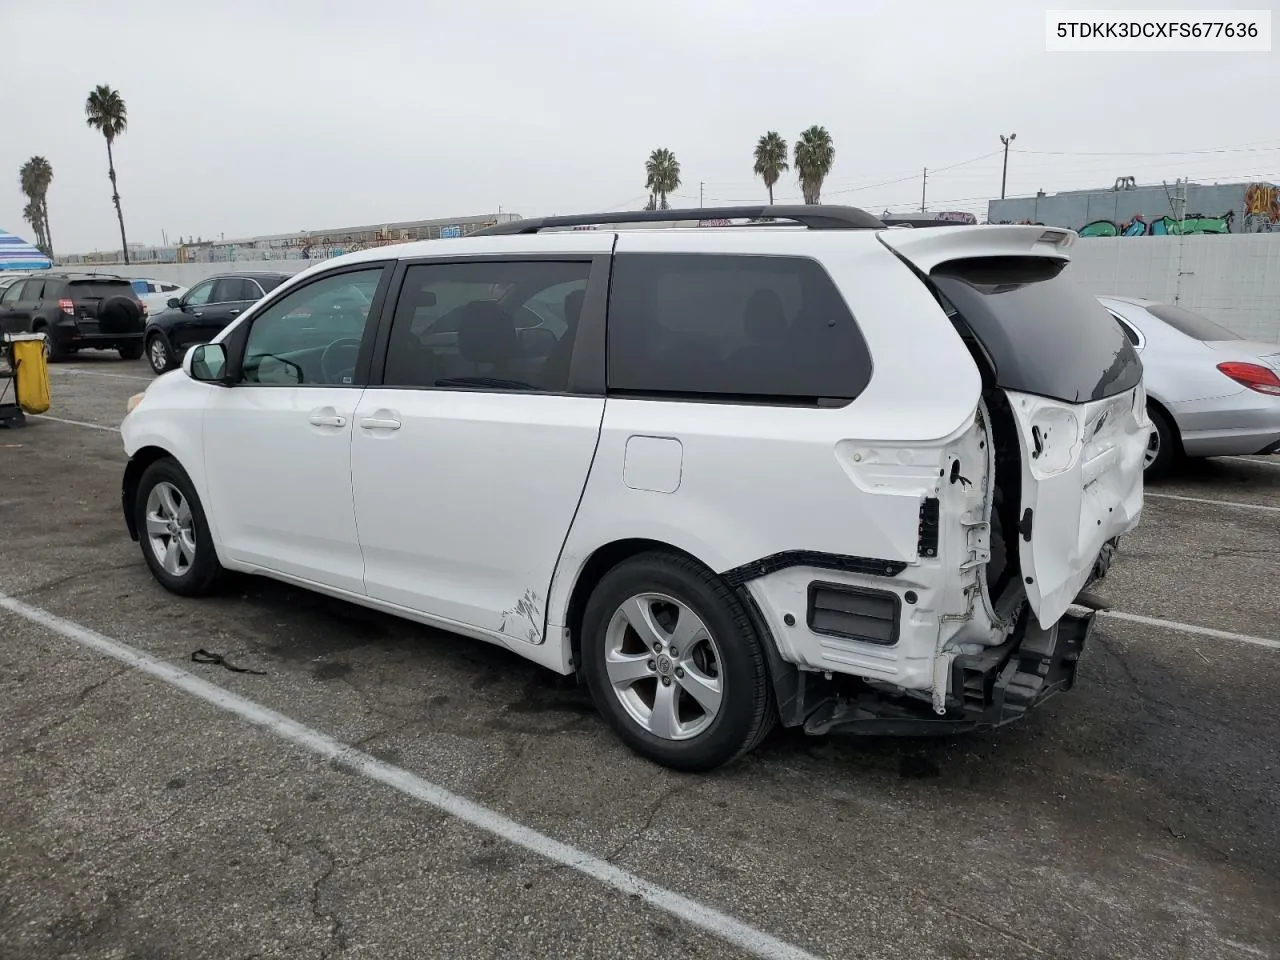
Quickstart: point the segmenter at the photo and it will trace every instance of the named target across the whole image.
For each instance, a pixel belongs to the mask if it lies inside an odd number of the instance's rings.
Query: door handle
[[[193,316],[198,318],[203,316],[203,312],[197,311],[193,313]]]
[[[229,311],[230,315],[237,315],[242,311],[238,308],[234,308]]]
[[[401,426],[401,420],[390,418],[371,417],[360,420],[360,427],[367,429],[375,429],[398,430]]]
[[[313,414],[309,421],[312,425],[338,427],[344,426],[346,422],[346,418],[339,415],[331,415]]]

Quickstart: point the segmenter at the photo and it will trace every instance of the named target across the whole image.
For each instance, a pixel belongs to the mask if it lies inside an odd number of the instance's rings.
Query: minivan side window
[[[407,269],[392,323],[382,385],[396,387],[564,392],[568,387],[570,362],[591,266],[589,261],[539,261],[497,260],[480,262],[416,264]]]
[[[870,381],[872,365],[868,347],[844,300],[823,268],[809,258],[776,256],[642,253],[615,257],[608,311],[608,389],[613,393],[796,404],[851,400],[860,395]]]
[[[356,362],[383,266],[331,274],[292,290],[254,316],[246,341],[241,377],[244,383],[283,385],[352,385]]]
[[[24,287],[28,281],[22,280],[18,280],[7,288],[0,300],[0,304],[9,305],[17,303]]]

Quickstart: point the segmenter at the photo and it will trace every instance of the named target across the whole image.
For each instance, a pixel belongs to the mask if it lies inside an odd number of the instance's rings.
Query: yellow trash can
[[[45,413],[51,406],[50,383],[43,336],[39,334],[10,334],[9,339],[10,359],[14,368],[17,400],[23,411],[29,414]]]

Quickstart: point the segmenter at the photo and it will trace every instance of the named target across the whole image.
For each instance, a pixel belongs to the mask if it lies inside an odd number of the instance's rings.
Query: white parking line
[[[1196,635],[1243,642],[1270,649],[1280,650],[1280,640],[1258,637],[1177,622],[1118,611],[1099,611],[1099,616],[1150,626],[1159,627]]]
[[[154,378],[136,375],[123,374],[79,368],[72,368],[57,366],[48,366],[50,373],[96,376],[110,378],[150,382]]]
[[[28,414],[33,418],[53,421],[65,424],[106,431],[119,433],[121,428],[89,422],[63,418],[46,414]]]
[[[1144,492],[1144,497],[1162,499],[1185,502],[1223,506],[1232,508],[1258,510],[1268,512],[1280,512],[1280,506],[1253,504],[1236,501],[1182,496],[1177,495],[1148,492]]]
[[[390,787],[415,800],[445,812],[469,824],[546,859],[579,872],[625,894],[637,896],[654,907],[689,923],[757,957],[781,960],[818,960],[813,954],[696,901],[644,879],[595,856],[547,836],[397,766],[382,761],[244,697],[206,681],[178,667],[70,621],[1,593],[0,606],[69,640],[113,658],[257,726],[324,759],[341,763],[347,770]]]

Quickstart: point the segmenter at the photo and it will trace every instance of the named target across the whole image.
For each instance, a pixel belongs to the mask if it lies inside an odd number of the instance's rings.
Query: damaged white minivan
[[[1148,423],[1139,357],[1107,310],[1063,274],[1075,233],[1041,226],[959,226],[898,230],[853,207],[773,207],[566,216],[501,224],[465,238],[384,246],[317,264],[283,284],[132,401],[121,431],[128,456],[122,491],[125,521],[159,583],[183,596],[209,593],[226,570],[265,575],[487,642],[584,681],[603,716],[629,746],[657,762],[684,770],[708,770],[753,749],[777,721],[813,733],[911,734],[997,727],[1072,685],[1093,617],[1074,601],[1107,568],[1118,538],[1139,523]]]

